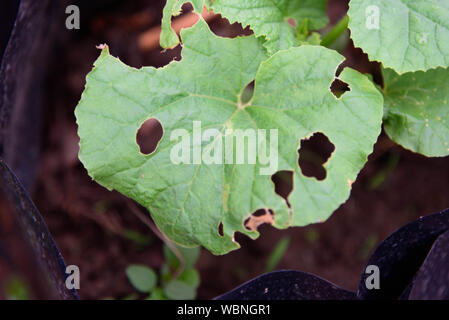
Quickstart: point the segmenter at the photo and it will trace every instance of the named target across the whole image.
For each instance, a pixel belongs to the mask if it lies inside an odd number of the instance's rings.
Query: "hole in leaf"
[[[161,123],[157,119],[153,118],[147,120],[142,124],[137,133],[136,137],[136,141],[139,146],[141,153],[148,155],[155,151],[162,137],[163,133],[163,129]]]
[[[267,212],[267,210],[265,209],[259,209],[257,210],[253,213],[252,214],[253,217],[259,217],[264,216]]]
[[[241,232],[235,231],[233,237],[234,242],[238,243],[240,246],[245,247],[250,247],[254,245],[254,241],[247,235]],[[253,252],[252,250],[251,252]]]
[[[247,230],[249,230],[256,231],[258,227],[262,224],[267,223],[272,225],[274,224],[274,220],[273,211],[268,209],[259,209],[252,213],[250,217],[245,220],[244,225]]]
[[[320,181],[326,179],[326,171],[323,166],[328,160],[335,149],[335,147],[324,134],[317,132],[312,135],[309,139],[305,139],[301,140],[300,149],[298,150],[299,156],[298,164],[300,166],[302,174],[308,177],[313,177]]]
[[[240,99],[240,103],[242,104],[246,104],[250,101],[253,96],[254,92],[254,84],[255,84],[254,80],[248,84],[244,89],[241,94]]]
[[[293,173],[292,171],[282,170],[284,171],[279,171],[274,174],[271,178],[275,186],[275,192],[287,201],[287,203],[290,207],[290,205],[287,199],[293,188]]]
[[[331,92],[333,93],[336,98],[340,98],[345,92],[350,91],[350,88],[348,84],[337,78],[335,78],[330,87]]]
[[[253,34],[252,30],[251,30],[249,25],[244,28],[241,23],[236,22],[231,24],[228,19],[224,18],[220,14],[216,14],[208,23],[211,30],[215,35],[222,37],[230,38],[234,38],[238,36],[248,36]]]
[[[194,9],[191,3],[187,2],[188,3],[184,3],[181,7],[181,12],[184,13],[190,12]]]
[[[223,225],[223,224],[221,221],[218,227],[218,234],[222,237],[224,236]]]

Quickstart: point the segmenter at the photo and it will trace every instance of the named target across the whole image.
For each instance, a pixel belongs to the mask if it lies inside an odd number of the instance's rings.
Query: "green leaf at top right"
[[[449,67],[449,0],[427,0],[423,1],[405,0],[350,0],[348,15],[350,16],[349,27],[354,45],[361,48],[369,56],[370,60],[380,61],[385,67],[394,69],[399,74],[416,71],[425,71],[436,67]]]
[[[384,117],[384,128],[390,138],[407,149],[429,156],[449,156],[449,69],[437,68],[425,72],[419,71],[399,75],[391,69],[383,69],[384,87],[383,91],[385,108]]]

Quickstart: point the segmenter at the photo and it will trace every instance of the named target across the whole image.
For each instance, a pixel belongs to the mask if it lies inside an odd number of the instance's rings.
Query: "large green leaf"
[[[244,26],[249,26],[254,32],[256,36],[265,36],[267,40],[265,44],[269,52],[272,53],[282,49],[286,49],[297,45],[293,27],[287,21],[292,18],[299,27],[306,18],[309,29],[314,30],[324,27],[328,22],[326,11],[327,0],[226,0],[214,0],[211,7],[215,12],[220,14],[231,22],[240,22]]]
[[[220,14],[231,22],[241,22],[245,27],[249,25],[257,37],[263,36],[267,39],[265,45],[270,53],[289,48],[298,44],[295,35],[293,26],[289,24],[288,20],[292,19],[300,26],[306,18],[308,28],[312,30],[319,29],[325,26],[328,22],[326,11],[327,0],[223,0],[205,1],[198,0],[192,1],[197,12],[201,7],[201,3],[206,5],[216,13]],[[175,32],[170,28],[169,23],[171,16],[179,13],[179,9],[182,4],[191,1],[185,0],[168,0],[164,9],[164,13],[162,23],[161,46],[165,48],[174,46],[178,44],[178,38]]]
[[[349,26],[355,46],[360,47],[368,54],[370,59],[382,62],[385,67],[392,68],[401,74],[407,72],[422,70],[423,71],[441,66],[445,67],[449,66],[449,0],[428,0],[424,1],[406,0],[351,0],[348,14],[350,18]]]
[[[326,219],[349,196],[351,184],[366,161],[380,132],[383,98],[366,76],[346,67],[339,77],[352,88],[337,99],[329,89],[336,69],[344,58],[336,52],[322,47],[302,46],[279,52],[268,59],[260,41],[253,36],[233,39],[216,37],[202,19],[195,26],[180,33],[183,43],[182,60],[160,69],[149,67],[138,70],[128,67],[110,55],[107,49],[103,50],[87,80],[86,88],[75,111],[79,127],[80,145],[80,158],[92,178],[105,187],[117,190],[148,208],[161,231],[176,243],[189,247],[201,245],[218,255],[240,247],[234,240],[234,232],[241,232],[253,238],[258,237],[258,231],[245,229],[244,222],[256,209],[269,208],[274,212],[274,226],[279,228],[304,225]],[[222,133],[229,131],[265,129],[269,137],[258,141],[260,148],[265,141],[274,156],[278,151],[278,160],[269,168],[257,152],[255,164],[193,164],[173,164],[170,155],[179,142],[170,139],[175,129],[185,129],[187,134],[191,133],[195,121],[201,121],[203,130],[213,128]],[[323,181],[303,176],[298,165],[298,148],[300,141],[316,132],[323,132],[335,146],[335,151],[325,165],[327,176]],[[143,121],[156,117],[162,124],[164,134],[156,150],[150,155],[140,154],[135,135]],[[290,170],[294,172],[293,178],[294,188],[288,199],[291,207],[275,193],[271,176],[278,170]],[[192,154],[201,147],[204,156],[220,144],[222,134],[188,146]],[[240,95],[251,80],[255,80],[254,96],[248,104],[241,104]],[[270,129],[278,130],[278,140]],[[218,232],[221,223],[223,235]]]
[[[449,84],[449,69],[438,68],[424,72],[422,71],[400,75],[390,69],[383,70],[384,80],[385,118],[384,127],[388,135],[395,141],[410,150],[429,156],[449,156]]]

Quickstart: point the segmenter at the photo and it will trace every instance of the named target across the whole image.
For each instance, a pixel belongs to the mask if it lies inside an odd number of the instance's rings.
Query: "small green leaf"
[[[282,258],[285,253],[287,250],[290,242],[290,238],[288,237],[284,237],[279,240],[279,241],[274,248],[268,260],[265,270],[265,272],[268,272],[273,271],[276,266]]]
[[[383,66],[394,69],[400,74],[407,72],[421,70],[423,71],[441,66],[449,67],[449,2],[438,0],[415,1],[395,0],[350,0],[348,15],[350,19],[349,26],[354,44],[368,54],[370,59],[382,62]]]
[[[304,19],[298,27],[296,27],[295,32],[296,39],[299,41],[303,41],[304,40],[309,36],[308,19],[306,19],[308,18]]]
[[[298,38],[298,45],[320,45],[321,41],[322,41],[321,36],[320,34],[316,32],[312,32],[308,37],[303,40],[299,40]]]
[[[385,115],[384,126],[385,130],[391,139],[408,149],[429,156],[445,156],[449,155],[449,73],[449,69],[438,68],[424,72],[407,73],[400,76],[391,69],[383,69],[384,85]]]
[[[182,281],[178,280],[174,280],[174,281],[169,282],[164,289],[164,292],[166,296],[170,299],[175,300],[191,300],[195,298],[196,296],[196,289]]]
[[[196,289],[199,286],[200,282],[200,276],[197,270],[193,268],[188,268],[190,269],[185,269],[178,279],[179,280]]]
[[[145,298],[148,300],[168,300],[166,296],[165,295],[164,290],[160,288],[155,288],[151,293],[149,297]]]
[[[142,265],[131,265],[127,267],[126,272],[129,280],[135,289],[143,293],[149,293],[155,287],[157,280],[157,276],[153,270],[146,266]]]

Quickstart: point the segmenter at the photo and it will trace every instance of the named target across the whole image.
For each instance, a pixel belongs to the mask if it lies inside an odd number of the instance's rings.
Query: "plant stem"
[[[145,224],[155,235],[161,239],[174,254],[178,258],[180,265],[178,269],[174,273],[172,277],[173,280],[177,279],[181,275],[185,268],[185,260],[183,256],[173,243],[165,237],[153,223],[151,220],[145,213],[141,212],[139,208],[133,203],[129,201],[129,205],[131,212]]]
[[[321,45],[327,47],[331,45],[345,32],[348,27],[349,18],[346,14],[338,23],[334,25],[330,31],[324,36],[321,42]]]

